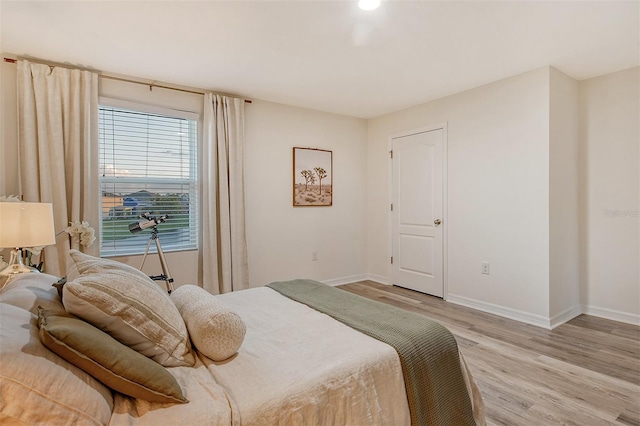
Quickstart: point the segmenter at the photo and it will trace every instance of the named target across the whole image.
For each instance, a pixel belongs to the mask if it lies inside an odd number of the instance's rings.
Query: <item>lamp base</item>
[[[22,253],[21,249],[17,248],[11,251],[11,255],[9,265],[0,272],[0,276],[11,276],[23,273],[36,272],[40,272],[35,268],[24,265],[22,258]]]

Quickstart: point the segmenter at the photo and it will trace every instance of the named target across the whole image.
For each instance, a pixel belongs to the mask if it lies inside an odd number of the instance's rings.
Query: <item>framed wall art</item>
[[[318,206],[332,206],[332,151],[312,148],[305,148],[293,147],[293,207]]]

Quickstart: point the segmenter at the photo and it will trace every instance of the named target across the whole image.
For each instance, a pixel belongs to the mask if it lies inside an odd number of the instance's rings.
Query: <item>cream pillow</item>
[[[196,359],[191,351],[188,333],[183,319],[166,292],[143,273],[132,267],[122,263],[90,256],[71,249],[70,254],[80,274],[75,280],[66,283],[63,289],[63,303],[66,311],[86,321],[110,335],[123,344],[167,367],[178,366],[193,366]]]
[[[41,306],[51,310],[64,311],[60,298],[56,290],[52,285],[58,281],[58,278],[47,274],[34,272],[14,275],[8,280],[5,286],[0,289],[0,303],[4,303],[22,308],[29,311],[37,316],[37,307]]]
[[[27,310],[0,302],[0,424],[40,425],[99,425],[108,423],[113,409],[113,397],[110,390],[87,373],[69,363],[45,347],[40,341],[38,335],[37,318]],[[35,276],[37,274],[22,274]],[[64,312],[61,306],[59,312]]]
[[[229,309],[220,301],[200,287],[193,285],[186,285],[178,288],[171,294],[171,298],[174,302],[185,322],[192,342],[200,353],[215,361],[222,361],[231,357],[237,352],[243,342],[246,331],[246,325],[240,317]]]

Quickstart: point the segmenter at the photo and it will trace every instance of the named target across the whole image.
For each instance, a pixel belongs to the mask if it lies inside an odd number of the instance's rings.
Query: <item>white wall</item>
[[[638,210],[640,206],[639,162],[640,118],[640,68],[637,67],[580,82],[580,161],[581,173],[580,185],[582,290],[581,295],[586,312],[614,319],[640,323],[640,247]]]
[[[250,287],[263,286],[273,281],[295,278],[309,278],[332,282],[346,282],[351,277],[363,277],[365,265],[364,244],[364,214],[365,192],[364,172],[365,158],[365,120],[255,100],[250,104],[245,104],[245,170],[246,218]],[[293,146],[329,149],[333,151],[334,173],[333,207],[292,208],[292,150]],[[155,88],[151,93],[146,86],[101,79],[100,95],[195,112],[202,114],[202,96]],[[198,251],[167,253],[167,261],[177,285],[198,282]],[[160,269],[156,256],[151,256],[145,270],[149,273],[159,273]],[[139,267],[141,255],[115,258]],[[318,261],[311,261],[311,250],[318,250]]]
[[[548,318],[549,284],[549,109],[548,105],[549,67],[533,71],[369,121],[367,148],[367,268],[372,277],[383,281],[388,279],[389,249],[388,139],[390,134],[444,122],[448,123],[448,260],[448,298],[458,302],[484,306],[507,315],[513,314],[530,322],[543,324]],[[491,262],[491,275],[481,275],[481,261]]]
[[[363,279],[365,270],[365,208],[367,183],[365,179],[366,152],[365,148],[366,126],[365,120],[255,100],[246,110],[246,215],[251,287],[261,286],[273,281],[297,278],[308,278],[337,283]],[[292,147],[309,147],[333,150],[333,207],[292,207]],[[318,250],[318,261],[311,261],[311,253]]]
[[[450,298],[541,325],[573,308],[578,279],[582,304],[588,313],[636,323],[640,317],[640,229],[638,213],[640,194],[639,67],[578,83],[579,115],[575,114],[576,82],[556,70],[546,67],[369,121],[260,101],[246,106],[246,146],[247,237],[249,246],[250,284],[255,287],[276,280],[303,277],[338,283],[369,277],[384,282],[388,280],[388,135],[437,123],[448,122],[448,289]],[[291,203],[292,146],[332,149],[334,157],[334,206],[329,208],[292,208]],[[19,194],[16,123],[15,64],[1,63],[0,194]],[[175,92],[101,80],[100,95],[201,112],[202,97],[193,94],[176,101]],[[169,266],[177,284],[197,282],[197,251],[167,254]],[[579,124],[579,200],[575,199],[575,123]],[[578,239],[580,269],[576,268],[576,201],[579,205]],[[481,261],[491,261],[491,276],[480,275]],[[150,274],[160,271],[154,256],[145,268]],[[138,267],[140,256],[118,258]],[[319,261],[311,261],[312,250],[319,252]]]
[[[550,67],[549,102],[550,111],[549,158],[549,266],[550,270],[549,285],[549,314],[552,324],[565,321],[581,313],[580,300],[579,236],[578,169],[578,81]]]
[[[365,145],[366,127],[365,120],[255,100],[246,106],[245,153],[246,221],[251,286],[262,286],[272,281],[294,278],[311,278],[332,283],[339,283],[363,278],[365,270],[364,236],[365,184]],[[292,208],[292,150],[293,146],[333,149],[334,180],[333,207]],[[2,130],[0,194],[19,194],[17,160],[15,64],[2,63],[2,81],[5,96],[1,99],[5,112],[2,117],[6,124]],[[188,111],[202,113],[202,96],[157,88],[150,91],[148,86],[100,78],[99,90],[100,96]],[[167,263],[176,285],[198,282],[198,251],[166,253]],[[157,256],[151,254],[145,265],[145,273],[157,274],[161,271]],[[136,267],[140,266],[141,256],[124,256],[113,258]],[[311,250],[318,250],[318,261],[311,261]]]

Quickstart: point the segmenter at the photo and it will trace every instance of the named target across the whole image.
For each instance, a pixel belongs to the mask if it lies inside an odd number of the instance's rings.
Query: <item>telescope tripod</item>
[[[149,276],[149,278],[155,281],[165,281],[166,287],[169,294],[174,290],[173,285],[173,279],[170,274],[160,243],[157,227],[153,227],[149,240],[147,244],[145,252],[139,269],[142,270],[150,248],[152,241],[155,242],[156,247],[162,271],[162,274],[158,275]]]

